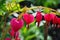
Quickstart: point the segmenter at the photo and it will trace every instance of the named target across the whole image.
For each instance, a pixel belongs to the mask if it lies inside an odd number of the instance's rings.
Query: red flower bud
[[[22,19],[18,20],[16,18],[12,18],[10,22],[11,26],[14,31],[15,32],[16,32],[23,27],[24,23]]]

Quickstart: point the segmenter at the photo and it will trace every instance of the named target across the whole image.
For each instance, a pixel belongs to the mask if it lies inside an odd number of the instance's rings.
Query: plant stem
[[[4,23],[2,31],[2,36],[1,40],[2,39],[6,38],[4,37],[3,36],[6,36],[4,34],[6,25],[7,17],[8,17],[8,13],[6,13],[4,21]]]
[[[2,36],[1,40],[4,40],[5,38],[6,32],[7,34],[8,30],[9,32],[11,27],[9,27],[2,32]]]
[[[1,26],[2,21],[3,23],[4,17],[4,16],[2,16],[2,18],[0,22],[0,28]]]
[[[44,29],[44,40],[47,40],[48,32],[49,23],[46,23],[46,25]]]
[[[26,27],[27,27],[28,30],[30,27],[28,23]]]
[[[39,21],[37,26],[39,27],[40,22]]]

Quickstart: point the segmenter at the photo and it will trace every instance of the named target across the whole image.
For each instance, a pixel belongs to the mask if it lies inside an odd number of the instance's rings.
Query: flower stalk
[[[44,40],[47,40],[48,32],[49,23],[46,23],[46,25],[44,29]]]

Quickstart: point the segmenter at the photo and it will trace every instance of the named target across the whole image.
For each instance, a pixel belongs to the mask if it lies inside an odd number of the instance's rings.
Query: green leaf
[[[0,16],[3,15],[3,12],[4,11],[0,10]]]
[[[43,9],[44,13],[49,13],[51,11],[47,8],[45,8]]]
[[[2,15],[2,12],[0,12],[0,15]]]
[[[26,38],[26,40],[33,39],[31,38],[36,37],[35,33],[34,35],[31,35]]]

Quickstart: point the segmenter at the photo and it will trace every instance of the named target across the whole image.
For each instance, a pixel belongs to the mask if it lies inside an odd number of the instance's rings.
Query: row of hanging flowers
[[[19,39],[19,32],[18,32],[24,26],[24,22],[26,22],[26,24],[27,26],[26,27],[28,29],[30,28],[30,24],[35,21],[35,20],[36,19],[36,22],[39,24],[36,26],[39,27],[40,23],[42,20],[44,18],[45,21],[46,21],[46,26],[45,26],[45,30],[44,30],[44,38],[46,38],[47,37],[47,33],[48,33],[48,27],[49,27],[50,22],[52,21],[53,24],[54,25],[54,27],[60,28],[60,18],[55,15],[55,14],[52,13],[48,13],[44,15],[44,17],[43,17],[42,12],[39,11],[37,11],[36,18],[32,14],[30,14],[24,11],[23,14],[21,13],[21,15],[20,14],[18,18],[13,18],[11,19],[10,24],[11,25],[11,29],[9,33],[10,33],[11,37],[13,37],[15,40],[21,40]],[[6,38],[6,40],[12,40],[10,38]],[[23,10],[27,10],[27,9],[23,9]],[[23,15],[21,16],[21,15]],[[23,17],[21,18],[21,17]],[[43,7],[42,7],[43,8]],[[47,10],[48,11],[48,10]],[[56,24],[57,24],[57,25]],[[55,26],[56,25],[56,26]],[[46,39],[45,39],[46,40]]]
[[[18,18],[19,19],[15,18],[12,18],[10,22],[11,28],[10,34],[11,36],[12,37],[16,40],[21,40],[19,38],[19,34],[18,30],[20,30],[23,26],[25,21],[27,26],[26,27],[28,30],[30,26],[28,25],[30,24],[35,21],[33,20],[36,19],[37,24],[38,23],[37,27],[39,27],[39,25],[43,18],[42,12],[38,11],[37,10],[36,18],[34,18],[35,17],[31,14],[27,13],[28,12],[23,13],[23,17],[22,18],[24,19]],[[47,40],[48,28],[51,21],[52,21],[53,25],[55,25],[57,24],[57,27],[58,29],[60,26],[60,18],[56,16],[56,15],[52,13],[49,13],[44,15],[44,19],[46,22],[46,24],[44,32],[44,37],[45,39],[43,40]],[[7,40],[9,39],[8,37]],[[56,27],[56,26],[53,26],[55,27]]]

